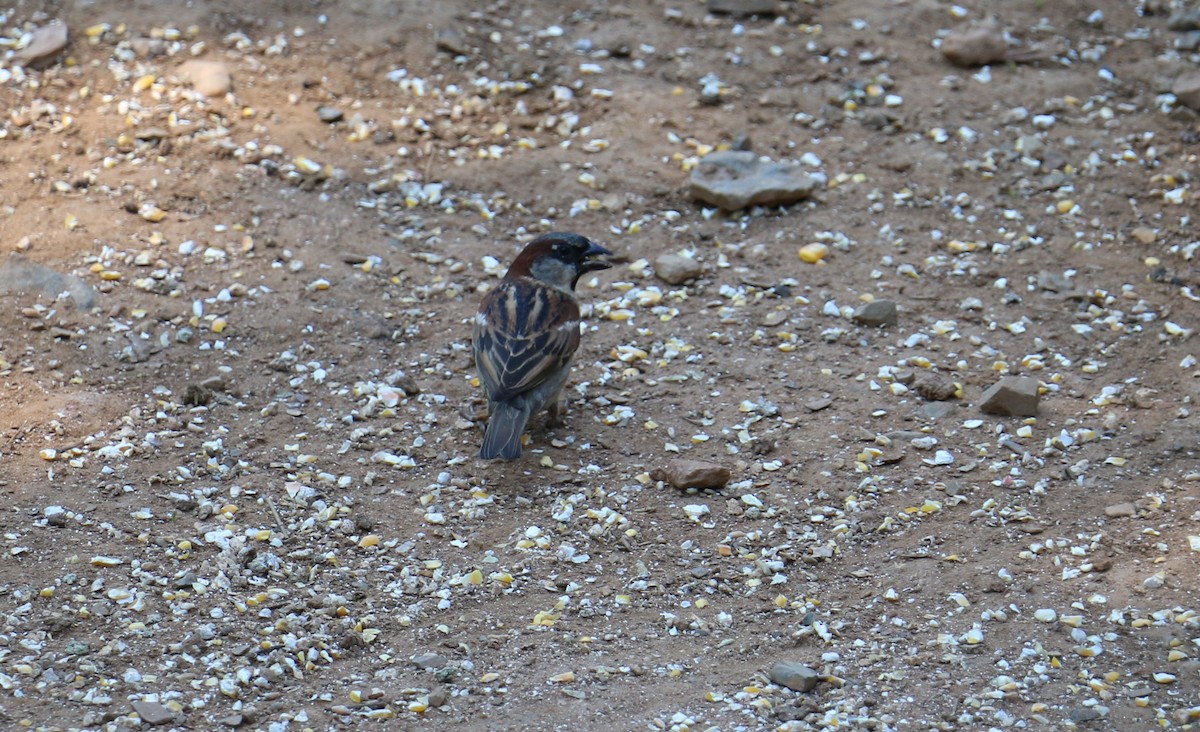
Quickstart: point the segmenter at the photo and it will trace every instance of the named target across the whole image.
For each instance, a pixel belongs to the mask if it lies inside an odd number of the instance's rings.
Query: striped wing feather
[[[487,322],[476,321],[473,337],[476,364],[490,401],[506,401],[536,388],[569,362],[580,341],[578,304],[570,294],[529,279],[506,281],[486,296],[479,312]]]

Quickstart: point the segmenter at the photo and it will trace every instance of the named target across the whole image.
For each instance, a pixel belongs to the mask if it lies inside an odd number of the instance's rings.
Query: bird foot
[[[459,411],[460,416],[464,419],[471,422],[486,422],[489,416],[489,411],[487,407],[474,402],[470,402],[463,404]]]

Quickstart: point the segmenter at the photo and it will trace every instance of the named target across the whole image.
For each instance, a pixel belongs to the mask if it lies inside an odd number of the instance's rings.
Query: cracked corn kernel
[[[819,262],[827,257],[829,253],[829,247],[823,243],[815,242],[804,245],[800,248],[798,253],[801,260],[807,263],[815,263]]]

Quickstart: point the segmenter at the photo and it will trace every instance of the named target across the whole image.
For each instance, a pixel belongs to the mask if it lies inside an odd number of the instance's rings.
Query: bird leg
[[[556,395],[546,409],[547,415],[546,424],[548,428],[555,428],[564,425],[564,417],[566,410],[565,403],[559,400]]]

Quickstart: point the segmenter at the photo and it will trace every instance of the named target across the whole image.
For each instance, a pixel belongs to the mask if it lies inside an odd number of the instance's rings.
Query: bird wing
[[[569,293],[528,279],[504,282],[485,297],[474,325],[473,342],[476,363],[480,378],[491,401],[505,401],[525,393],[544,382],[570,361],[580,342],[578,303]]]

